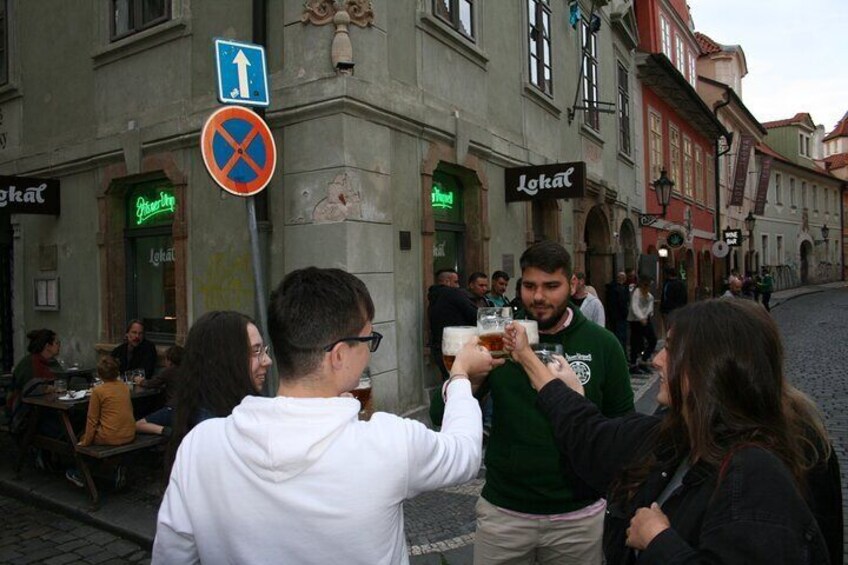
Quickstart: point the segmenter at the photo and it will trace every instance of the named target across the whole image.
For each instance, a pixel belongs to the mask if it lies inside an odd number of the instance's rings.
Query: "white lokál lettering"
[[[174,262],[174,250],[172,247],[165,249],[161,248],[157,250],[151,249],[150,254],[149,263],[155,267],[157,267],[162,263],[170,262]]]
[[[543,173],[537,177],[528,180],[526,175],[522,174],[519,178],[519,185],[516,189],[520,192],[524,192],[529,195],[534,196],[541,190],[556,188],[570,188],[572,185],[571,176],[574,172],[574,167],[570,167],[569,169],[563,172],[556,173],[553,177],[549,177]]]
[[[7,190],[0,189],[0,208],[4,207],[9,203],[18,203],[43,204],[45,200],[42,193],[47,187],[46,183],[43,183],[36,187],[30,187],[20,190],[15,187],[10,185]]]

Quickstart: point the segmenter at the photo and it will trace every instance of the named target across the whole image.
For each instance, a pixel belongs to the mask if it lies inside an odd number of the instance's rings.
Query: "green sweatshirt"
[[[532,388],[526,374],[519,364],[509,361],[504,365],[493,370],[486,381],[493,398],[493,424],[486,453],[486,483],[482,492],[483,498],[497,506],[518,512],[544,515],[571,512],[591,504],[595,500],[576,500],[562,466],[549,421],[535,406],[537,393]],[[633,395],[625,356],[617,339],[612,333],[586,319],[577,308],[569,306],[574,316],[568,327],[554,335],[540,335],[540,342],[562,343],[567,359],[583,383],[587,398],[594,402],[606,416],[611,418],[634,410]],[[431,404],[431,417],[434,423],[440,423],[444,407],[439,390]]]

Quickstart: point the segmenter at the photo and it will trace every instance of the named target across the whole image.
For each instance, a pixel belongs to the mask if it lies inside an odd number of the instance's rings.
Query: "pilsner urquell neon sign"
[[[148,201],[144,196],[140,196],[136,199],[135,208],[136,224],[141,225],[147,222],[152,218],[161,214],[170,213],[174,213],[176,200],[172,194],[164,191],[159,191],[157,200]]]
[[[448,210],[453,208],[454,200],[454,192],[442,192],[438,185],[434,184],[431,193],[431,204],[433,208],[448,209]]]

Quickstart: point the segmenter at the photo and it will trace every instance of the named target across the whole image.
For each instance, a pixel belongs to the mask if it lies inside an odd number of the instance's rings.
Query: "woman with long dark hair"
[[[829,561],[823,530],[827,532],[827,545],[840,547],[832,562],[841,564],[841,491],[838,471],[823,424],[811,402],[786,382],[783,372],[783,349],[777,327],[765,310],[750,301],[706,300],[676,310],[664,348],[653,358],[660,375],[659,403],[669,408],[663,417],[634,414],[609,420],[578,393],[582,387],[567,362],[557,377],[533,355],[520,328],[510,328],[505,341],[516,360],[525,365],[533,386],[540,392],[536,404],[550,418],[557,441],[571,471],[584,481],[583,487],[607,494],[608,505],[603,538],[607,564],[650,563],[825,563]]]
[[[168,469],[172,463],[182,439],[199,423],[209,418],[228,416],[245,396],[261,394],[268,368],[272,362],[260,333],[251,319],[243,314],[232,311],[211,311],[200,317],[192,326],[187,337],[176,390],[173,432],[168,451]]]

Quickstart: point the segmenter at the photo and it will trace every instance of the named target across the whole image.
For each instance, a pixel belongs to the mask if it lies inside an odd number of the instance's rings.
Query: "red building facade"
[[[637,0],[635,8],[640,38],[639,54],[636,60],[642,91],[643,130],[646,186],[644,208],[647,214],[642,223],[642,253],[648,256],[656,256],[660,278],[664,267],[673,267],[685,278],[691,299],[715,294],[712,246],[718,237],[715,222],[715,157],[719,139],[728,135],[725,129],[697,92],[697,63],[700,47],[691,28],[688,9],[682,0]],[[663,214],[653,184],[664,169],[675,184],[664,216],[656,219],[649,217]]]

